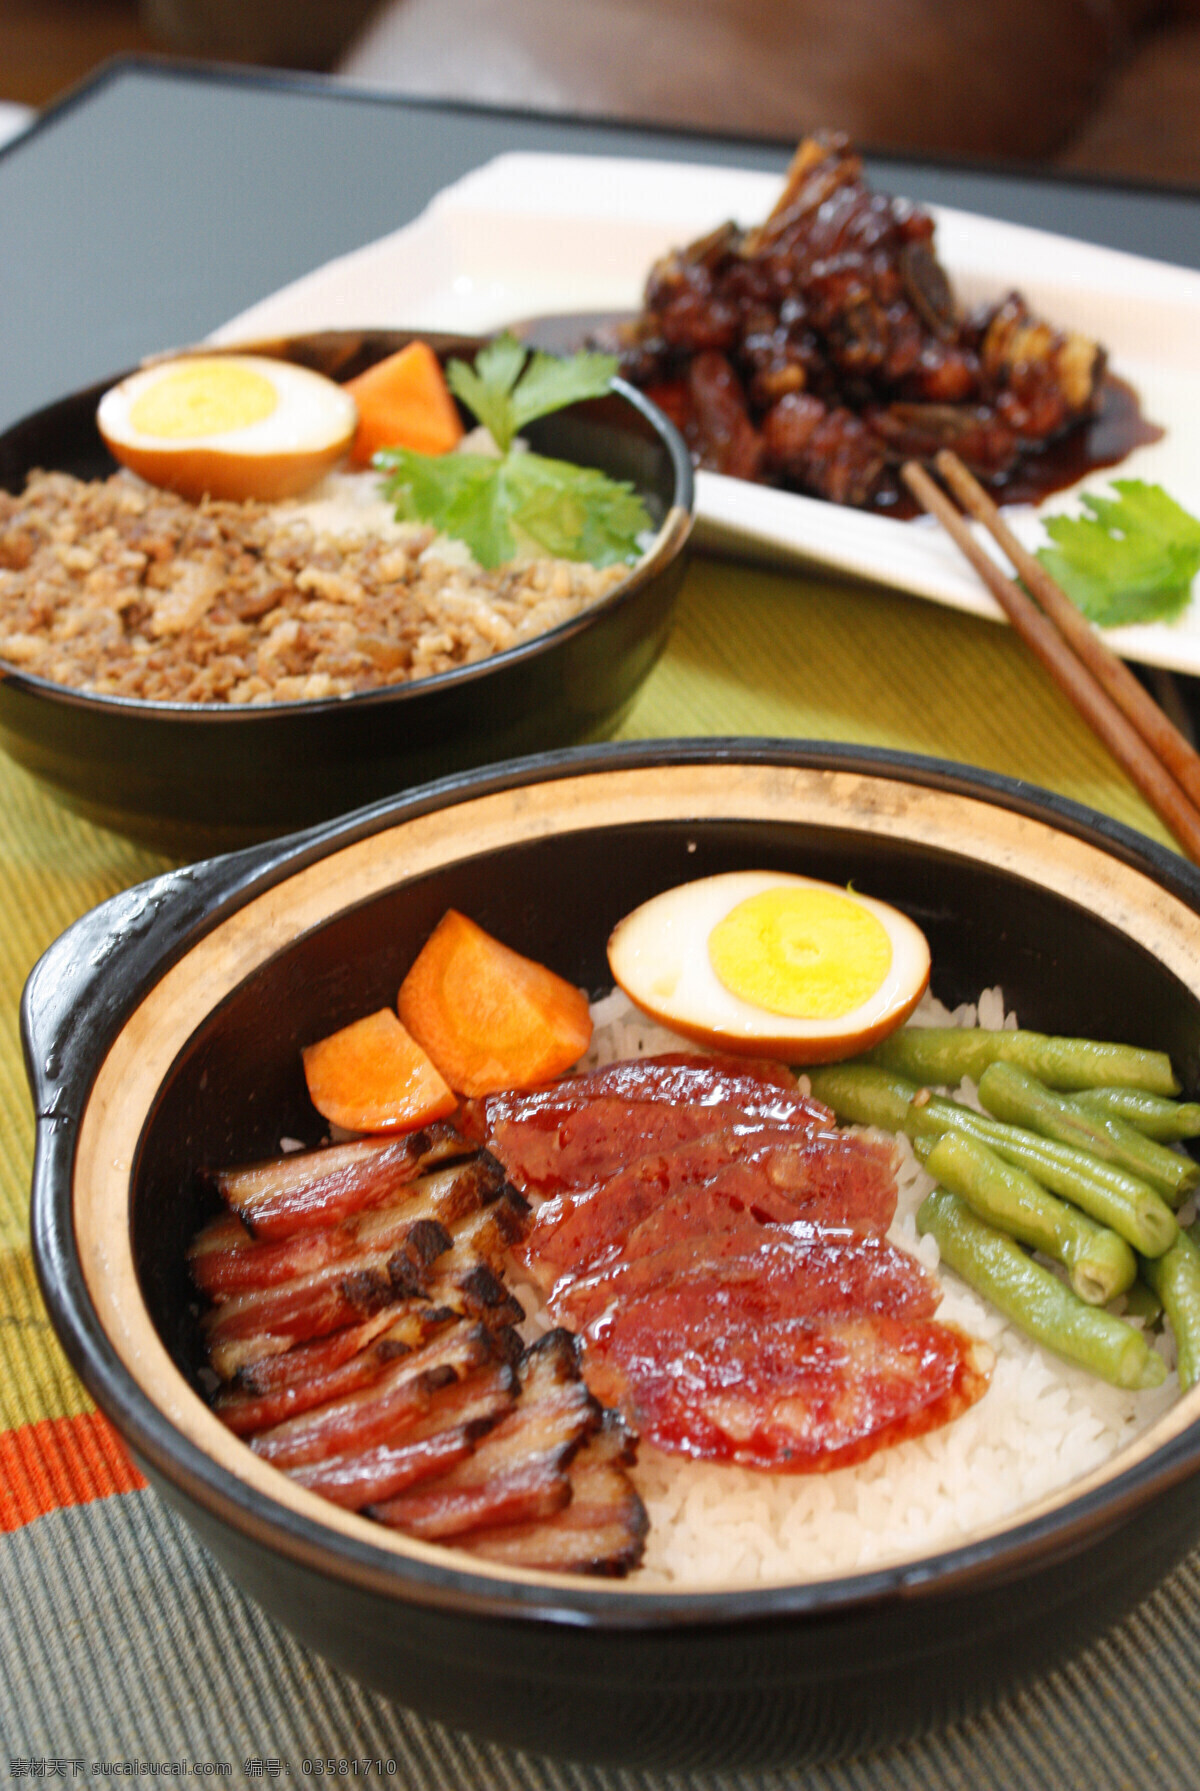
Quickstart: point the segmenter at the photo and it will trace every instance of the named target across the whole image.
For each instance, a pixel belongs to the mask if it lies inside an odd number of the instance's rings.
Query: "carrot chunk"
[[[361,1132],[409,1132],[452,1113],[458,1105],[455,1095],[422,1048],[416,1043],[391,1009],[382,1009],[303,1049],[304,1072],[313,1104],[324,1117],[346,1129]]]
[[[384,447],[402,447],[426,454],[443,454],[454,448],[463,436],[463,425],[435,353],[425,342],[416,341],[347,382],[346,389],[353,395],[359,410],[359,423],[350,457],[352,465],[367,466],[375,452]]]
[[[452,1088],[463,1095],[478,1096],[508,1088],[529,1088],[563,1073],[577,1061],[590,1041],[592,1027],[585,995],[555,973],[506,947],[461,913],[449,909],[415,960],[399,991],[399,1014],[411,1033],[427,1050]]]

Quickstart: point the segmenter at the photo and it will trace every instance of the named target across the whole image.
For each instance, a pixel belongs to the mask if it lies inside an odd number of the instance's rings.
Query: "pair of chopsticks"
[[[970,517],[979,522],[1001,549],[1027,588],[1008,578],[972,532],[962,514],[920,464],[911,461],[902,468],[902,478],[921,506],[940,522],[992,592],[1015,630],[1114,756],[1193,861],[1200,864],[1200,757],[1121,659],[1114,655],[1043,566],[1016,538],[991,500],[954,452],[943,450],[935,457],[936,468]]]

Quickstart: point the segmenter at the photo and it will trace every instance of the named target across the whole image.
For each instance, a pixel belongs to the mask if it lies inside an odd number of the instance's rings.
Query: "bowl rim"
[[[627,606],[688,544],[695,521],[695,475],[687,444],[671,419],[630,382],[614,374],[608,395],[620,397],[651,426],[670,459],[675,493],[649,546],[611,591],[574,617],[488,657],[421,678],[333,696],[259,704],[200,703],[99,693],[56,682],[0,660],[0,676],[5,686],[85,712],[202,727],[282,724],[301,715],[316,716],[415,701],[476,684],[498,669],[515,668],[587,631],[597,620]],[[416,339],[444,343],[463,352],[490,339],[486,334],[470,337],[434,331],[364,327],[354,331],[314,331],[293,336],[234,343],[202,344],[149,356],[146,361],[63,396],[15,421],[0,436],[0,446],[60,408],[102,396],[108,389],[153,363],[196,355],[262,355],[284,360],[283,348],[346,336],[395,339],[397,347]],[[587,398],[564,411],[599,401]]]
[[[405,822],[485,795],[612,770],[743,763],[858,774],[966,797],[1043,822],[1142,872],[1200,915],[1200,871],[1144,835],[1063,797],[996,774],[916,755],[819,742],[708,738],[566,749],[455,775],[281,840],[164,875],[112,899],[75,923],[33,968],[21,1002],[22,1036],[38,1122],[31,1219],[36,1269],[55,1330],[85,1384],[149,1471],[221,1523],[334,1581],[351,1583],[404,1603],[609,1631],[682,1630],[823,1616],[900,1600],[945,1598],[1000,1579],[1019,1579],[1125,1524],[1150,1497],[1194,1473],[1200,1461],[1200,1422],[1194,1417],[1103,1484],[957,1545],[858,1573],[747,1589],[643,1592],[609,1582],[530,1573],[516,1579],[475,1571],[457,1556],[445,1560],[400,1556],[271,1501],[206,1454],[157,1408],[122,1363],[88,1295],[75,1237],[73,1176],[79,1119],[102,1063],[125,1021],[172,965],[237,909],[330,854]],[[114,964],[123,962],[118,993],[111,988]]]

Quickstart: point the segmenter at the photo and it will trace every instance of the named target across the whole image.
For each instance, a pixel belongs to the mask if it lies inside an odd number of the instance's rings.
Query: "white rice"
[[[1133,1394],[1109,1386],[1031,1342],[948,1270],[941,1270],[943,1299],[937,1315],[990,1344],[997,1354],[991,1385],[982,1399],[948,1427],[879,1452],[861,1466],[808,1475],[775,1475],[724,1464],[693,1463],[641,1443],[634,1476],[651,1517],[641,1583],[675,1587],[715,1583],[744,1587],[846,1574],[942,1549],[996,1524],[1101,1464],[1157,1419],[1179,1394],[1173,1370],[1160,1388]],[[592,1007],[596,1030],[584,1068],[656,1051],[696,1047],[641,1017],[619,991]],[[939,1253],[934,1239],[916,1235],[915,1212],[933,1183],[902,1139],[898,1208],[889,1238],[939,1273]],[[1014,1026],[999,990],[988,990],[977,1005],[950,1012],[928,996],[913,1017],[915,1024]],[[977,1105],[974,1088],[966,1083],[955,1093]],[[1170,1367],[1174,1360],[1168,1339],[1160,1345]],[[548,1322],[538,1312],[531,1325]]]

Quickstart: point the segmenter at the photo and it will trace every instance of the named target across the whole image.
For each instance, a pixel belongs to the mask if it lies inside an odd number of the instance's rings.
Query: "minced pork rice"
[[[483,571],[464,548],[421,523],[397,523],[374,474],[333,473],[305,500],[280,503],[189,502],[122,471],[105,480],[81,481],[64,472],[32,472],[20,497],[0,492],[0,665],[100,695],[165,702],[247,706],[336,698],[447,672],[511,648],[579,615],[628,577],[630,569],[537,558]]]

